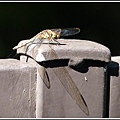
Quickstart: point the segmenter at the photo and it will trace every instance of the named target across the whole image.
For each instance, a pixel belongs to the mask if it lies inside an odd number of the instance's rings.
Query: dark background
[[[71,36],[68,38],[85,39],[86,39],[100,43],[108,47],[111,51],[112,56],[120,55],[120,3],[108,2],[76,2],[78,3],[72,2],[49,2],[51,3],[45,2],[14,2],[10,2],[6,3],[0,2],[0,58],[1,58],[5,57],[11,53],[13,47],[17,45],[19,41],[31,38],[32,37],[41,31],[45,29],[56,28],[79,27],[82,31],[77,35]]]

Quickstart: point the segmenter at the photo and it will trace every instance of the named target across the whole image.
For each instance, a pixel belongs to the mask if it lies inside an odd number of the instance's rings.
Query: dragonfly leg
[[[54,41],[58,43],[57,45],[61,45],[60,44],[55,38]]]
[[[49,42],[49,43],[53,43],[56,42],[56,45],[60,45],[60,43],[55,39],[51,38]]]
[[[33,44],[33,43],[34,42],[30,43],[27,47],[25,51],[25,54],[27,54],[27,53],[29,46]],[[29,57],[27,55],[26,62],[27,62]]]
[[[43,41],[41,38],[40,42],[36,42],[36,43],[34,41],[28,45],[26,49],[25,54],[27,54],[28,48],[31,46],[29,45],[35,44],[40,44],[41,45]],[[28,61],[28,57],[27,56],[26,63]]]

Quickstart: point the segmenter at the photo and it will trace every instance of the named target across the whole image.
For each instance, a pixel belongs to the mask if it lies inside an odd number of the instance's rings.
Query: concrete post
[[[109,65],[108,67],[109,67],[110,84],[110,97],[109,112],[109,117],[112,118],[120,118],[120,74],[119,76],[120,72],[120,68],[119,70],[120,64],[120,56],[115,56],[117,57],[112,57],[112,61]]]
[[[61,39],[57,40],[61,43],[61,45],[49,44],[33,44],[28,47],[27,54],[31,56],[37,61],[40,63],[38,64],[33,60],[30,58],[28,59],[28,63],[33,65],[33,66],[37,67],[37,71],[36,106],[36,117],[39,118],[93,118],[97,118],[106,117],[106,113],[105,109],[106,103],[106,97],[104,96],[106,87],[105,81],[105,67],[110,60],[111,56],[110,55],[110,50],[104,46],[100,44],[86,40],[70,40]],[[79,100],[76,95],[77,94],[81,94],[86,104],[89,111],[83,106],[79,104]],[[24,47],[18,49],[16,53],[25,53],[27,47],[25,45]],[[26,62],[26,60],[24,56],[20,58],[22,62]]]
[[[23,63],[17,60],[13,59],[1,59],[0,62],[0,118],[32,118],[36,117],[36,68],[27,63]]]

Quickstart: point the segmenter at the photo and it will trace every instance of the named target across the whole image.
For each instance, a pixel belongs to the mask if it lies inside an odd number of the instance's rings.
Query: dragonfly
[[[67,68],[62,67],[58,67],[56,68],[52,68],[52,69],[56,75],[57,76],[64,87],[73,99],[74,101],[75,99],[76,103],[83,112],[87,115],[89,115],[89,111],[86,103],[85,102],[85,101],[82,96],[79,90],[72,79],[72,78],[66,69]],[[55,42],[56,44],[60,45],[60,43],[56,40],[60,38],[60,36],[67,36],[74,35],[80,32],[80,29],[78,28],[65,28],[63,29],[53,29],[43,30],[43,31],[39,33],[28,41],[23,44],[19,45],[19,44],[12,49],[14,50],[20,48],[27,45],[27,44],[31,44],[30,45],[35,43],[36,44],[41,44],[43,43],[43,39],[47,39],[48,40],[48,44]],[[47,71],[45,67],[41,67],[41,71],[42,71],[40,76],[42,76],[42,79],[45,84],[48,87],[46,88],[50,88],[50,81],[48,76]],[[50,54],[53,59],[59,59],[58,55],[57,54],[54,49],[50,46],[49,46],[51,49]],[[35,61],[40,65],[41,65],[41,62],[37,61],[32,57],[28,55],[25,52],[25,55],[31,58]],[[23,55],[22,52],[21,55]]]
[[[40,44],[41,43],[43,43],[43,40],[46,39],[50,42],[48,43],[56,42],[56,44],[61,44],[56,40],[60,38],[60,36],[68,36],[77,34],[81,31],[80,30],[79,28],[65,28],[63,29],[47,29],[42,31],[29,40],[22,44],[18,44],[17,46],[13,47],[13,50],[20,48],[30,43],[32,43],[36,41],[37,42]]]

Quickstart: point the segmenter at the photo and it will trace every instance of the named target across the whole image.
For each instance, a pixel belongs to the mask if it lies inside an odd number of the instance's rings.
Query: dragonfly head
[[[60,34],[57,32],[53,32],[52,34],[52,38],[55,39],[59,39],[60,38]]]

